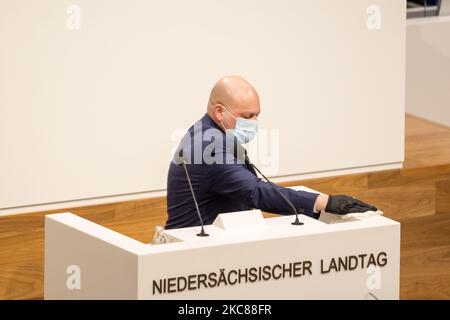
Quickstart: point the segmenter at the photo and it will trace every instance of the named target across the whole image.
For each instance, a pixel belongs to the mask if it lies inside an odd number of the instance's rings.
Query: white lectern
[[[45,217],[45,299],[288,299],[399,299],[400,224],[381,215],[373,214],[368,217],[355,217],[344,220],[324,213],[319,221],[300,214],[301,226],[293,226],[294,216],[286,216],[264,219],[259,209],[250,211],[220,214],[212,225],[204,226],[210,237],[197,237],[200,227],[166,230],[164,234],[168,244],[152,245],[142,243],[70,213],[51,214]],[[295,189],[311,190],[301,186]]]

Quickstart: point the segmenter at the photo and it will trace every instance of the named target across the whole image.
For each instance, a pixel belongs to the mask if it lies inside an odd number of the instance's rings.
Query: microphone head
[[[248,159],[247,151],[243,146],[239,144],[235,144],[233,150],[233,155],[237,162],[241,164],[244,164],[249,162],[249,157]]]
[[[173,163],[179,166],[182,166],[187,164],[186,156],[185,156],[183,148],[181,148],[175,152],[173,159]]]

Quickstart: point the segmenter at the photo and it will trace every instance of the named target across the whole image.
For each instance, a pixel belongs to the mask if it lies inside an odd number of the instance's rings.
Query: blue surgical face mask
[[[250,142],[255,136],[257,134],[258,124],[257,120],[247,119],[240,117],[236,118],[226,107],[224,107],[227,112],[236,120],[236,127],[233,129],[226,129],[230,131],[231,131],[241,144],[245,144]]]

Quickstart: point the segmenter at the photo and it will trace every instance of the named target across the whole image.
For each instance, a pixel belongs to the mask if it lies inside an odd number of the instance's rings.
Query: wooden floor
[[[401,219],[401,279],[400,283],[401,289],[401,299],[450,299],[450,213],[445,214],[439,214],[430,216],[405,219]]]
[[[407,115],[406,120],[405,149],[405,168],[374,173],[343,176],[290,182],[282,185],[304,185],[328,193],[344,193],[353,195],[372,203],[385,212],[386,216],[402,222],[401,263],[401,299],[450,299],[450,128],[437,125],[427,121]],[[0,217],[0,299],[39,299],[43,297],[44,216],[50,213],[69,211],[148,244],[151,240],[154,226],[164,224],[166,217],[166,204],[164,198],[159,198],[75,208]]]
[[[445,126],[434,123],[408,114],[406,118],[405,141],[405,157],[404,168],[407,169],[422,167],[429,167],[450,164],[450,128]]]

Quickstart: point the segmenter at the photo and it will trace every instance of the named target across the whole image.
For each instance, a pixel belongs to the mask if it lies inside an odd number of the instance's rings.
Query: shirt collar
[[[208,127],[213,127],[218,129],[225,134],[222,129],[222,128],[219,127],[210,116],[206,113],[205,114],[201,119],[202,123],[206,125]]]

